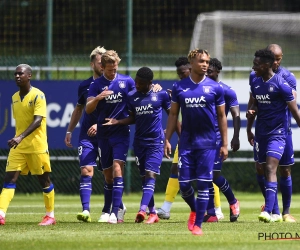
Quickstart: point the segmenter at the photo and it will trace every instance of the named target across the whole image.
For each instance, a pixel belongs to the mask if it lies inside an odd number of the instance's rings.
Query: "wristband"
[[[72,132],[67,131],[66,134],[72,134]]]

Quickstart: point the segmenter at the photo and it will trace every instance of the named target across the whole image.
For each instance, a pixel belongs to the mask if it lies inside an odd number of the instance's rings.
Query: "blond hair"
[[[118,55],[116,51],[112,50],[108,50],[102,55],[101,60],[101,65],[102,63],[103,67],[105,67],[107,63],[115,63],[119,64],[119,63],[121,60]]]
[[[99,47],[97,47],[91,52],[90,56],[90,60],[91,62],[95,59],[96,55],[100,55],[102,56],[106,51],[107,50],[103,47],[97,46]]]
[[[190,51],[188,55],[188,59],[190,63],[192,61],[190,60],[194,58],[199,54],[205,54],[210,57],[210,56],[207,50],[200,49],[196,48],[196,49]]]

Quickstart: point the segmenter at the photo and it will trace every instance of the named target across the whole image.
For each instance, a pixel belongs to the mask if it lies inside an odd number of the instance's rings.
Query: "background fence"
[[[174,63],[179,56],[186,56],[189,50],[194,47],[208,48],[210,53],[222,60],[224,68],[221,79],[240,89],[238,95],[239,102],[245,107],[248,95],[247,78],[251,69],[254,52],[270,43],[278,43],[282,46],[284,53],[283,65],[293,71],[298,79],[300,79],[299,51],[298,46],[300,40],[299,21],[300,3],[296,0],[250,1],[242,0],[238,1],[180,0],[123,0],[98,1],[84,0],[0,0],[0,80],[4,81],[0,88],[0,140],[5,144],[6,139],[12,135],[5,130],[5,124],[12,126],[10,120],[5,120],[6,114],[10,113],[8,102],[3,102],[4,96],[9,97],[14,94],[3,91],[13,78],[13,72],[17,64],[26,63],[34,67],[34,80],[80,80],[88,78],[91,74],[89,67],[89,54],[98,44],[117,51],[121,57],[120,72],[133,75],[140,66],[150,66],[155,72],[155,77],[158,81],[167,79],[175,81],[176,77]],[[60,106],[55,103],[51,107],[61,117],[52,117],[53,124],[47,131],[54,129],[56,122],[60,122],[52,135],[58,143],[50,148],[53,170],[52,178],[59,193],[78,193],[80,173],[78,165],[76,150],[67,150],[60,145],[67,125],[68,112],[64,113],[71,105]],[[223,173],[228,179],[234,189],[245,191],[258,191],[252,157],[252,152],[248,149],[229,156],[229,160],[224,163]],[[129,161],[126,170],[126,192],[135,192],[140,190],[140,180],[133,161]],[[30,181],[35,177],[20,177],[17,191],[26,193],[41,192],[38,183]],[[163,192],[169,176],[170,162],[164,161],[156,188],[157,192]],[[7,148],[3,145],[0,149],[0,184],[4,176]],[[93,182],[94,193],[102,193],[103,178],[97,170]],[[293,181],[297,184],[300,180],[300,173],[298,160],[293,168]],[[58,82],[47,82],[49,90]],[[300,148],[299,142],[294,139],[294,148]],[[294,184],[294,191],[300,192],[300,187]],[[76,104],[76,93],[70,102]],[[294,129],[295,138],[298,138],[298,129]],[[242,122],[242,132],[245,128],[245,121]],[[45,91],[48,101],[50,91]],[[244,120],[244,112],[240,115]],[[75,92],[78,85],[74,85]],[[295,157],[299,156],[297,151]]]

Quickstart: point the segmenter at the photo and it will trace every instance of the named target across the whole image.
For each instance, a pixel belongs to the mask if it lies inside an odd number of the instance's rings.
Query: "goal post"
[[[227,11],[217,11],[212,12],[202,13],[197,16],[190,45],[190,50],[197,48],[207,49],[212,56],[217,58],[222,62],[224,66],[247,66],[251,65],[253,56],[256,50],[264,48],[269,44],[274,43],[278,44],[283,48],[284,54],[284,66],[295,67],[299,66],[299,59],[300,53],[298,46],[300,39],[300,13],[259,12]]]

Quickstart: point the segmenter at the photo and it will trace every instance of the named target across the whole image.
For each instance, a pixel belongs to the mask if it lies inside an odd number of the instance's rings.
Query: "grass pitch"
[[[226,219],[216,223],[203,223],[204,236],[193,236],[187,228],[188,208],[179,195],[177,196],[171,212],[171,218],[152,225],[134,223],[135,216],[138,211],[141,194],[132,194],[123,198],[127,208],[127,212],[125,216],[125,223],[113,225],[97,222],[103,203],[103,195],[92,195],[91,208],[92,223],[77,222],[76,214],[81,211],[81,206],[79,196],[72,196],[56,195],[55,212],[57,224],[53,226],[41,227],[37,225],[44,215],[43,200],[42,194],[30,195],[16,195],[10,205],[6,219],[6,224],[0,227],[0,250],[17,249],[43,250],[54,249],[115,249],[185,249],[265,249],[300,249],[300,240],[295,239],[289,240],[270,240],[270,238],[300,237],[300,230],[299,223],[259,223],[257,217],[260,212],[260,206],[264,203],[261,194],[237,193],[236,197],[240,200],[241,214],[237,222],[229,223],[229,208],[226,200],[222,196],[222,209]],[[300,195],[293,195],[291,214],[300,222]],[[157,194],[155,198],[157,207],[162,206],[164,194]]]

